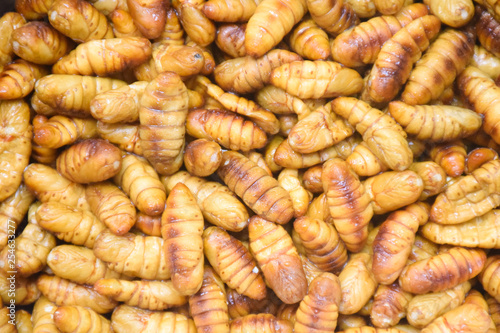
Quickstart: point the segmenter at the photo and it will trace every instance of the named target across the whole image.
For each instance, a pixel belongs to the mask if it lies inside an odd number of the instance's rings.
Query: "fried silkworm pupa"
[[[379,12],[384,15],[392,15],[398,13],[402,8],[405,4],[405,0],[374,0],[374,4],[378,12]]]
[[[114,35],[119,38],[126,37],[143,37],[143,34],[139,30],[135,24],[131,15],[128,10],[120,9],[115,9],[108,15],[108,19],[111,21]]]
[[[483,47],[478,45],[474,45],[474,52],[471,60],[470,65],[475,67],[489,76],[492,80],[496,80],[500,75],[500,59],[489,51]]]
[[[74,332],[78,331],[110,333],[112,332],[110,321],[90,308],[76,305],[71,306],[61,306],[57,308],[53,315],[54,322],[57,328],[62,332]]]
[[[145,1],[133,0],[127,0],[127,4],[129,9],[130,15],[132,16],[134,23],[142,34],[149,39],[154,39],[160,36],[164,29],[166,23],[167,13],[167,0],[149,0]]]
[[[294,216],[297,217],[303,216],[307,211],[307,209],[312,198],[312,194],[304,188],[302,184],[301,177],[297,169],[290,169],[286,168],[281,171],[277,179],[280,186],[284,188],[290,195],[292,201],[292,205],[294,210]]]
[[[449,311],[436,319],[423,329],[422,328],[421,333],[434,333],[447,331],[451,332],[455,331],[481,333],[491,332],[490,330],[492,323],[492,319],[486,310],[475,304],[464,304],[454,309]]]
[[[20,59],[16,59],[15,61],[5,66],[0,74],[0,99],[17,99],[26,97],[34,88],[36,81],[48,73],[48,71],[42,66]]]
[[[227,304],[230,318],[235,319],[249,314],[266,313],[270,313],[276,316],[278,311],[278,306],[280,303],[279,299],[276,297],[274,293],[269,290],[266,297],[262,300],[256,300],[240,294],[235,290],[227,287],[226,294],[227,292],[227,297],[225,301]]]
[[[17,333],[31,333],[33,330],[33,324],[31,318],[31,313],[25,310],[20,309],[16,311],[16,325]]]
[[[486,261],[486,255],[484,251],[479,249],[470,249],[459,247],[455,247],[446,252],[440,253],[432,257],[416,262],[405,267],[399,278],[400,286],[406,291],[415,294],[422,294],[441,291],[454,287],[478,275],[484,266]]]
[[[400,320],[406,316],[406,310],[410,301],[413,297],[413,295],[402,290],[398,283],[394,283],[390,285],[379,285],[374,296],[374,300],[370,315],[370,318],[372,322],[376,327],[387,328],[398,324]]]
[[[217,32],[215,43],[219,49],[233,58],[246,57],[246,52],[244,46],[245,31],[246,27],[246,23],[240,24],[234,24],[228,23],[226,24],[222,24],[218,27]]]
[[[54,0],[15,0],[15,7],[16,11],[22,15],[28,20],[32,21],[33,20],[38,20],[42,19],[47,16],[48,11]]]
[[[210,19],[217,22],[247,22],[254,13],[257,6],[261,1],[257,0],[209,0],[203,5],[202,12]]]
[[[214,173],[218,168],[222,159],[222,149],[218,143],[205,139],[199,139],[191,142],[186,146],[184,154],[184,164],[188,172],[197,177],[207,177]]]
[[[34,143],[44,148],[56,149],[66,145],[69,145],[79,140],[89,139],[97,136],[97,125],[95,120],[91,118],[86,119],[61,116],[56,116],[49,118],[42,115],[37,115],[33,120],[33,139]]]
[[[422,192],[419,198],[419,200],[423,201],[430,197],[441,193],[446,183],[447,176],[443,168],[436,163],[431,161],[425,161],[421,162],[415,162],[410,165],[409,170],[413,171],[422,179],[424,187]]]
[[[307,59],[314,60],[325,60],[330,54],[330,46],[327,33],[320,28],[314,21],[314,20],[310,18],[304,20],[293,29],[289,37],[290,46],[292,50],[296,52],[301,56]]]
[[[284,303],[291,304],[296,303],[306,295],[307,291],[307,282],[300,258],[291,238],[283,227],[271,222],[257,216],[253,216],[250,220],[249,227],[250,248],[265,277],[267,283],[276,294]]]
[[[139,124],[131,124],[121,123],[109,124],[98,120],[96,124],[94,121],[94,127],[96,127],[96,131],[101,138],[107,140],[126,152],[132,153],[139,156],[143,156],[143,152],[141,144],[142,140],[140,139],[139,132]]]
[[[439,18],[441,22],[451,27],[458,28],[464,26],[471,21],[474,16],[475,11],[473,1],[469,0],[446,0],[442,1],[436,0],[424,0],[424,3],[429,6],[431,13]],[[488,3],[488,1],[480,1],[477,3],[483,3]]]
[[[482,147],[478,147],[468,152],[466,160],[465,171],[466,174],[469,174],[475,170],[480,167],[485,163],[499,158],[497,153],[494,149],[490,148]]]
[[[466,147],[464,143],[460,140],[455,140],[455,141],[440,143],[433,146],[430,150],[430,158],[434,161],[441,166],[448,176],[453,177],[457,177],[462,175],[465,169],[465,162],[467,155]]]
[[[276,317],[270,314],[252,314],[232,320],[230,326],[230,332],[235,333],[255,333],[259,332],[264,333],[289,333],[293,332],[293,328],[290,322],[286,320],[276,318]]]
[[[307,8],[312,18],[316,24],[331,35],[335,36],[359,23],[359,19],[347,1],[339,0],[331,0],[323,2],[315,0],[307,0],[306,2]]]
[[[13,230],[15,231],[19,226],[23,220],[30,206],[35,199],[34,195],[25,184],[21,183],[21,185],[17,188],[16,192],[4,200],[0,204],[0,251],[8,244],[9,234]]]
[[[13,51],[14,41],[12,35],[14,31],[26,24],[26,20],[21,14],[14,12],[6,12],[0,19],[0,34],[5,37],[0,41],[0,66],[3,66],[12,61],[14,53]]]
[[[57,328],[55,324],[53,316],[58,307],[52,302],[42,295],[36,302],[33,308],[32,314],[33,332],[57,332]]]
[[[483,270],[479,276],[479,280],[484,289],[489,295],[493,297],[498,301],[500,298],[500,294],[499,290],[500,280],[498,273],[500,265],[500,256],[496,255],[488,257]]]

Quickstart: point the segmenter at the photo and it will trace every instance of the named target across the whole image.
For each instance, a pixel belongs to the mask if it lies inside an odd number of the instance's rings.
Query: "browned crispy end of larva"
[[[198,109],[189,112],[186,123],[186,130],[188,134],[197,138],[212,140],[228,149],[235,150],[250,151],[248,150],[263,148],[267,142],[267,135],[262,129],[253,122],[248,120],[232,112],[221,110],[216,110]]]
[[[409,77],[413,65],[423,52],[429,45],[431,40],[440,30],[441,23],[437,17],[431,15],[427,15],[413,21],[399,31],[387,42],[383,46],[367,79],[361,98],[371,104],[383,105],[394,99],[397,94]]]
[[[465,162],[467,155],[466,147],[462,140],[456,140],[455,141],[438,144],[433,146],[430,151],[430,158],[435,162],[441,166],[448,176],[453,177],[457,177],[463,174],[465,167]]]
[[[34,132],[33,141],[37,144],[45,148],[57,149],[65,145],[71,144],[80,139],[89,139],[97,136],[97,125],[95,119],[85,119],[60,116],[55,116],[48,119],[44,116],[38,115],[33,119]]]
[[[424,3],[429,6],[430,10],[432,14],[437,16],[443,23],[451,27],[458,28],[464,26],[471,21],[474,16],[475,11],[474,8],[474,2],[470,0],[463,0],[453,1],[447,0],[443,1],[435,0],[425,0]],[[478,1],[479,4],[483,1]]]
[[[80,43],[92,40],[107,38],[113,38],[113,31],[105,16],[101,13],[89,2],[81,0],[56,0],[49,9],[48,14],[48,18],[51,25],[61,33]]]
[[[378,233],[373,242],[373,256],[372,271],[377,281],[382,284],[387,285],[396,281],[407,262],[416,233],[419,227],[427,222],[430,211],[430,206],[422,201],[408,206],[403,210],[393,212],[381,225]]]
[[[435,142],[451,141],[467,137],[475,133],[481,127],[482,119],[480,115],[468,109],[453,106],[443,105],[419,105],[411,106],[402,102],[394,101],[389,104],[389,112],[394,119],[402,126],[407,133],[420,140],[425,140]]]
[[[500,282],[500,278],[499,274],[500,268],[500,255],[495,255],[487,258],[483,271],[479,274],[479,280],[485,291],[496,300],[500,300],[500,294],[499,290]]]
[[[300,303],[299,307],[295,315],[294,332],[301,333],[319,331],[334,331],[337,325],[337,320],[339,312],[339,307],[341,296],[340,282],[338,277],[331,273],[322,273],[311,282],[308,289],[308,293]]]
[[[419,199],[423,201],[430,197],[441,193],[446,183],[447,176],[443,168],[436,163],[431,161],[424,161],[422,162],[415,162],[410,165],[409,170],[416,172],[418,176],[422,179],[424,187]]]
[[[492,321],[490,316],[486,310],[475,304],[464,304],[452,310],[451,310],[437,318],[422,330],[421,333],[447,332],[460,331],[466,333],[485,333],[490,331]]]
[[[160,36],[166,24],[167,10],[167,2],[164,0],[149,0],[145,1],[133,0],[127,0],[129,11],[134,21],[134,23],[142,34],[149,39],[154,39]]]
[[[28,20],[38,20],[42,19],[47,16],[47,13],[54,0],[15,0],[15,7],[16,11],[22,15]]]
[[[161,216],[150,216],[138,211],[136,220],[134,226],[140,231],[145,234],[149,236],[154,236],[161,237]]]
[[[86,198],[93,213],[114,233],[118,235],[122,235],[129,231],[136,221],[136,210],[133,204],[126,194],[119,188],[110,182],[102,182],[104,183],[90,184],[86,186]]]
[[[300,217],[294,221],[294,229],[298,235],[307,257],[310,260],[320,269],[327,272],[339,273],[342,269],[348,258],[345,246],[334,227],[321,220],[307,217]]]
[[[38,277],[37,286],[45,297],[59,306],[68,305],[78,305],[90,308],[96,312],[101,314],[111,312],[119,303],[101,295],[90,286],[79,285],[64,279],[54,276],[43,274]]]
[[[271,222],[257,216],[253,216],[250,220],[249,226],[250,248],[263,273],[267,283],[270,287],[283,302],[289,304],[295,303],[302,299],[307,292],[307,282],[305,274],[303,270],[301,260],[291,238],[283,227]]]
[[[234,151],[225,151],[223,155],[222,163],[217,172],[225,184],[233,191],[255,212],[267,220],[281,224],[287,223],[292,217],[294,213],[292,201],[288,192],[281,187],[276,179],[271,177],[261,168],[244,156]]]
[[[121,236],[115,235],[107,229],[98,236],[93,250],[96,257],[106,262],[109,268],[126,275],[151,280],[158,280],[169,279],[171,275],[164,253],[164,242],[162,238],[151,236],[142,236],[128,233]]]
[[[0,17],[0,34],[4,37],[0,43],[0,67],[5,65],[13,60],[14,53],[13,51],[14,41],[12,37],[13,32],[21,27],[26,24],[26,20],[20,13],[12,12],[7,12]]]
[[[343,314],[353,314],[362,309],[376,291],[377,283],[370,268],[369,269],[371,259],[369,253],[357,253],[352,255],[350,259],[340,274],[339,277],[342,293],[341,294],[341,301],[339,307],[339,312]]]
[[[69,332],[81,330],[93,331],[97,332],[110,333],[112,332],[110,321],[93,310],[82,306],[75,305],[73,306],[62,306],[58,307],[53,316],[54,322],[58,329],[62,332]]]
[[[347,157],[346,161],[355,173],[362,177],[365,176],[372,176],[377,174],[389,170],[385,163],[380,160],[370,149],[367,144],[363,141],[358,144],[354,149],[352,153]]]
[[[405,267],[399,278],[400,286],[406,291],[415,294],[424,294],[430,292],[435,292],[445,290],[456,286],[478,275],[481,271],[486,261],[486,255],[484,251],[479,249],[469,249],[460,247],[456,247],[444,252],[424,260],[422,260]]]
[[[244,46],[245,31],[246,27],[246,23],[240,24],[233,24],[229,23],[227,24],[223,24],[218,27],[215,42],[217,46],[220,50],[234,58],[243,57],[247,54],[246,53]]]
[[[340,237],[344,242],[349,251],[357,252],[361,250],[365,243],[368,235],[368,224],[373,214],[370,197],[358,177],[345,161],[336,158],[329,160],[323,164],[322,179],[324,189],[332,218]]]
[[[195,294],[189,297],[189,309],[197,329],[201,333],[229,333],[229,324],[228,305],[226,302],[226,293],[223,282],[210,266],[205,266],[204,269],[203,282],[199,291]]]
[[[214,73],[215,80],[220,87],[226,91],[232,91],[241,94],[245,94],[254,92],[264,87],[264,85],[269,83],[271,76],[271,71],[276,68],[284,64],[294,61],[298,61],[303,59],[297,54],[286,50],[278,49],[270,51],[261,57],[256,59],[250,56],[242,56],[238,58],[227,60],[221,63],[215,68]]]
[[[17,99],[26,97],[34,88],[35,82],[43,76],[48,74],[48,71],[42,66],[20,59],[16,59],[15,61],[5,66],[0,74],[0,99]]]
[[[374,296],[374,300],[370,315],[370,318],[375,327],[384,328],[388,328],[398,324],[400,320],[406,316],[406,310],[410,301],[413,297],[413,295],[402,290],[398,283],[394,283],[390,285],[379,285],[377,290]]]
[[[247,248],[238,240],[219,227],[210,227],[204,230],[203,237],[204,253],[214,270],[229,287],[235,289],[240,293],[253,299],[262,300],[266,295],[266,287],[264,280],[255,260],[252,256]]]
[[[304,188],[314,194],[321,193],[323,192],[322,175],[322,165],[317,165],[307,169],[304,173],[302,177]]]
[[[490,12],[486,10],[479,6],[476,6],[477,16],[478,18],[475,25],[476,29],[477,37],[480,43],[486,50],[490,52],[496,56],[500,56],[500,44],[496,38],[500,33],[500,23],[498,23]]]
[[[73,145],[59,155],[56,162],[56,166],[59,173],[68,179],[74,182],[83,184],[103,181],[113,177],[119,172],[121,165],[122,154],[119,148],[102,139],[88,139]]]
[[[485,163],[499,158],[497,152],[493,149],[485,147],[479,147],[470,151],[467,155],[465,169],[465,173],[468,174],[472,173],[475,170],[480,167]]]
[[[148,215],[153,216],[159,215],[163,212],[166,199],[166,191],[155,170],[145,159],[131,154],[122,155],[122,166],[119,172],[113,179],[116,184],[121,187],[123,191],[127,194],[138,209]]]
[[[371,203],[375,214],[383,214],[400,208],[413,203],[418,200],[423,190],[424,186],[423,179],[415,172],[410,170],[400,171],[391,171],[385,172],[367,179],[363,183],[369,196],[372,201]]]
[[[388,40],[398,31],[413,20],[428,14],[427,6],[423,4],[413,4],[406,7],[399,13],[394,16],[385,16],[375,17],[354,27],[354,28],[343,32],[332,41],[332,56],[334,60],[352,68],[374,63],[384,43]]]
[[[314,60],[325,60],[330,54],[330,46],[327,33],[318,26],[314,21],[315,20],[309,18],[309,19],[304,20],[293,29],[290,35],[289,40],[291,49],[298,53],[301,56],[307,59]]]
[[[140,37],[124,37],[118,38],[95,40],[90,41],[80,44],[71,52],[57,61],[52,68],[53,74],[70,74],[89,75],[106,76],[124,71],[137,66],[146,61],[151,56],[151,44],[148,39]]]
[[[293,332],[293,328],[291,323],[289,321],[277,318],[271,314],[251,314],[246,316],[235,319],[231,321],[230,332],[235,333],[243,333],[249,331],[259,332],[266,333],[289,333]]]
[[[307,0],[306,3],[311,17],[317,25],[323,29],[331,35],[335,36],[359,23],[359,19],[353,9],[346,1],[338,0],[321,1],[313,0]]]
[[[214,173],[220,165],[222,158],[222,151],[220,145],[213,141],[205,139],[199,139],[191,142],[186,146],[184,154],[184,163],[187,170],[189,172],[193,175],[199,177],[206,177]]]

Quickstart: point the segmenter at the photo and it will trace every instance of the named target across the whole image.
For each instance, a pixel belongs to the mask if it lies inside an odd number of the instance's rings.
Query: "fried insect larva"
[[[365,305],[375,292],[377,287],[377,283],[370,268],[370,255],[366,253],[356,253],[358,254],[353,254],[342,271],[339,275],[341,290],[341,300],[339,308],[339,312],[343,314],[353,314],[359,311]]]
[[[304,216],[307,210],[309,203],[312,199],[312,194],[303,187],[300,177],[298,169],[290,169],[284,168],[280,173],[277,178],[279,185],[286,190],[289,194],[291,199],[295,217]]]
[[[54,169],[48,166],[41,164],[31,163],[24,171],[23,177],[26,185],[35,195],[40,202],[54,202],[76,208],[83,209],[88,209],[89,207],[85,197],[85,190],[82,185],[70,181],[62,176]]]
[[[14,12],[6,12],[0,19],[0,34],[2,37],[0,40],[0,66],[4,66],[13,60],[14,53],[13,50],[14,42],[12,34],[17,29],[21,27],[26,24],[26,20],[21,14]]]
[[[270,313],[277,316],[279,319],[279,311],[276,303],[277,297],[273,293],[268,290],[267,296],[262,300],[256,300],[240,294],[235,290],[227,287],[226,291],[227,295],[227,299],[225,301],[227,304],[229,315],[231,319],[234,319],[245,316],[249,314],[266,313]]]
[[[54,0],[15,0],[15,6],[16,12],[20,13],[23,16],[28,20],[38,20],[42,19],[47,16],[47,13]]]
[[[226,23],[221,25],[217,28],[217,32],[215,42],[217,47],[226,54],[234,58],[246,57],[246,52],[244,46],[246,23]],[[209,0],[204,6],[204,7],[208,6]]]
[[[164,72],[151,81],[146,88],[141,98],[140,104],[139,117],[141,125],[139,131],[144,156],[149,160],[159,174],[167,175],[175,173],[182,166],[182,159],[183,149],[185,142],[184,138],[185,130],[184,124],[187,116],[188,98],[187,90],[179,75],[171,72]]]
[[[466,148],[464,143],[458,139],[454,141],[437,144],[432,147],[430,151],[430,158],[441,166],[448,176],[453,177],[457,177],[462,175],[465,169],[465,161],[467,154]]]
[[[497,327],[500,323],[500,319],[499,315],[500,307],[500,303],[495,300],[496,299],[488,295],[486,295],[486,301],[489,308],[489,312],[493,321]]]
[[[475,25],[477,36],[479,42],[484,48],[498,57],[500,54],[500,45],[496,37],[499,34],[500,24],[489,11],[484,9],[480,6],[476,6],[477,14],[477,20]]]
[[[122,154],[119,148],[102,139],[88,139],[73,145],[61,153],[56,160],[56,167],[59,173],[71,181],[83,184],[99,182],[111,178],[117,174],[121,167]]]
[[[466,333],[484,333],[489,332],[492,321],[487,311],[475,304],[464,304],[456,308],[447,312],[433,321],[420,332],[425,333],[433,333],[449,331],[449,332],[458,331]]]
[[[176,0],[172,2],[172,4],[178,14],[179,19],[186,33],[192,41],[201,46],[207,46],[215,40],[216,28],[213,22],[206,16],[202,10],[205,2],[202,0]]]
[[[96,332],[108,333],[112,332],[110,321],[93,310],[92,309],[76,305],[71,306],[61,306],[57,308],[53,315],[53,319],[56,326],[61,332],[79,332],[98,333]]]
[[[129,231],[136,221],[136,210],[132,202],[124,192],[115,185],[110,182],[101,182],[103,183],[90,184],[86,186],[85,194],[91,210],[112,232],[118,235],[122,235]]]
[[[21,183],[16,192],[4,200],[0,204],[0,251],[8,244],[9,234],[17,229],[26,214],[31,203],[35,200],[34,194],[29,190],[25,184]]]
[[[374,0],[374,4],[378,12],[379,12],[384,15],[392,15],[397,13],[401,10],[405,3],[405,0]]]
[[[68,305],[78,305],[90,308],[100,314],[112,311],[118,304],[118,302],[112,300],[96,292],[92,287],[88,286],[79,285],[59,277],[43,274],[38,277],[37,286],[45,297],[59,306]]]
[[[0,99],[17,99],[26,97],[34,88],[36,80],[49,73],[44,67],[21,59],[16,59],[15,61],[5,66],[0,74]]]
[[[175,72],[182,77],[186,77],[199,74],[203,70],[205,62],[205,58],[203,54],[203,49],[196,45],[177,45],[163,42],[154,48],[153,49],[153,56],[151,61],[154,66],[155,70],[159,73],[167,71]],[[149,65],[146,62],[144,66]],[[137,69],[136,71],[136,77],[137,75]]]
[[[253,299],[262,300],[266,295],[266,286],[263,279],[257,264],[247,248],[238,240],[220,228],[216,227],[209,227],[203,232],[204,252],[206,257],[215,271],[226,284],[231,288],[235,289],[239,293],[247,296]]]
[[[178,292],[171,281],[154,281],[140,280],[130,281],[108,278],[98,280],[94,285],[94,289],[100,294],[109,298],[130,306],[135,306],[143,309],[154,310],[164,310],[171,307],[186,304],[187,298]]]
[[[371,107],[366,103],[358,99],[347,97],[340,97],[332,101],[332,110],[347,120],[362,136],[371,151],[385,164],[391,169],[401,171],[407,169],[413,161],[413,156],[406,138],[406,134],[401,127],[388,115],[376,109]]]
[[[329,160],[323,164],[322,181],[325,194],[327,198],[329,210],[335,226],[347,249],[352,252],[357,252],[361,250],[368,237],[368,224],[373,215],[373,211],[369,196],[358,177],[345,161],[337,158]]]
[[[362,78],[355,70],[344,67],[338,63],[331,61],[313,61],[305,60],[286,63],[272,70],[270,79],[270,83],[275,86],[282,89],[291,94],[300,98],[329,98],[336,97],[340,95],[351,95],[361,91],[363,84]]]
[[[301,0],[293,2],[287,0],[282,2],[275,0],[263,0],[257,7],[253,15],[249,18],[245,34],[245,49],[247,54],[254,57],[261,57],[279,43],[283,37],[292,30],[293,26],[300,21],[307,11],[306,0]],[[278,18],[278,10],[280,14]]]
[[[36,217],[40,226],[54,234],[57,238],[76,245],[82,245],[88,248],[92,249],[97,237],[106,227],[97,217],[87,210],[83,210],[54,201],[50,201],[42,204],[36,211]]]
[[[164,240],[164,248],[166,260],[171,272],[171,279],[174,287],[181,295],[191,295],[197,292],[203,281],[203,243],[202,236],[204,223],[203,216],[190,190],[183,183],[178,183],[172,188],[167,199],[161,222],[161,233]]]
[[[431,0],[424,0],[424,3],[429,6],[431,13],[439,18],[443,24],[456,28],[465,26],[474,16],[474,5],[473,1],[469,0],[450,1],[450,0],[441,1]]]
[[[139,124],[131,124],[119,123],[111,124],[98,121],[96,125],[94,120],[94,128],[97,127],[96,130],[101,138],[107,140],[112,143],[116,145],[121,149],[128,152],[141,156],[143,155],[143,152],[141,144],[141,140],[139,134]]]
[[[223,155],[222,163],[217,172],[222,181],[232,190],[256,213],[267,220],[281,224],[287,223],[292,217],[294,213],[292,201],[287,191],[280,186],[277,180],[267,175],[266,171],[261,168],[244,156],[234,151],[225,151]]]
[[[323,186],[321,178],[322,176],[322,165],[317,165],[307,169],[303,174],[302,179],[303,185],[305,189],[314,194],[323,193]]]
[[[276,172],[280,171],[283,167],[277,164],[274,158],[278,149],[284,141],[287,147],[286,151],[284,151],[285,155],[292,155],[295,160],[296,157],[300,159],[300,157],[291,148],[283,137],[279,135],[274,135],[268,142],[265,148],[264,153],[264,159],[266,163],[269,167],[272,172]],[[288,156],[286,158],[290,157],[292,156]],[[299,160],[299,165],[301,162]]]
[[[345,160],[349,165],[355,173],[362,177],[365,176],[369,177],[388,170],[388,167],[371,151],[366,142],[362,141],[355,147],[352,153]]]
[[[447,244],[457,246],[488,248],[500,248],[500,242],[497,237],[500,230],[500,211],[493,210],[483,215],[476,217],[468,221],[458,224],[448,225],[444,225],[432,222],[427,223],[421,230],[422,234],[427,238],[438,244]]]
[[[498,153],[494,149],[490,148],[482,147],[478,147],[468,152],[466,160],[465,171],[466,174],[469,174],[475,170],[480,167],[485,163],[499,158]]]
[[[478,45],[474,45],[474,52],[471,60],[470,61],[470,65],[475,67],[489,76],[492,80],[496,80],[500,75],[500,59],[496,56],[487,50],[483,47]]]
[[[271,314],[266,314],[263,313],[259,314],[252,314],[232,320],[230,326],[230,333],[256,333],[258,332],[263,333],[289,333],[293,332],[293,327],[289,321],[277,318]]]
[[[421,202],[407,206],[404,210],[394,211],[381,225],[378,233],[373,242],[373,256],[372,271],[377,281],[382,284],[388,285],[396,281],[401,272],[405,266],[411,251],[411,247],[414,241],[415,235],[420,225],[424,225],[428,219],[430,211],[429,205]]]
[[[399,172],[397,171],[388,171],[366,179],[363,184],[370,199],[371,197],[374,214],[383,214],[400,208],[413,203],[418,200],[423,190],[424,186],[423,180],[414,171],[408,170]]]
[[[455,224],[467,221],[475,217],[483,215],[499,205],[500,198],[497,194],[496,174],[500,169],[500,160],[493,160],[484,164],[470,174],[459,179],[454,183],[448,186],[442,193],[438,195],[431,209],[431,216],[430,220],[442,224]]]
[[[424,294],[430,292],[437,292],[452,288],[476,276],[480,273],[486,261],[486,256],[484,251],[479,249],[468,249],[460,247],[453,247],[449,251],[440,253],[430,258],[418,261],[405,267],[398,279],[403,290],[415,294]]]
[[[407,264],[413,263],[418,261],[432,257],[438,253],[438,245],[421,236],[417,234],[414,241],[408,260]]]
[[[338,117],[332,110],[331,102],[318,108],[300,120],[291,130],[287,138],[288,142],[294,151],[304,154],[318,151],[322,149],[327,148],[341,141],[350,136],[354,133],[354,129],[344,118]]]
[[[307,8],[312,18],[316,24],[331,35],[335,36],[359,23],[359,19],[351,7],[346,1],[340,0],[331,0],[323,2],[315,0],[306,0]]]
[[[55,324],[53,316],[58,307],[58,306],[51,301],[49,299],[42,295],[36,302],[33,308],[32,314],[33,332],[38,333],[44,333],[57,332],[58,330]]]
[[[375,327],[388,328],[398,324],[399,321],[406,316],[406,310],[410,301],[413,297],[413,295],[402,290],[398,283],[394,283],[390,285],[379,285],[374,296],[374,300],[370,315],[370,318]]]
[[[189,308],[198,332],[203,333],[214,333],[218,332],[223,333],[229,333],[229,324],[228,305],[226,302],[226,293],[224,284],[220,278],[210,266],[204,266],[203,284],[197,293],[189,297]]]
[[[428,50],[416,64],[410,75],[409,79],[401,96],[402,101],[411,105],[422,105],[438,98],[443,92],[446,87],[450,86],[460,72],[464,70],[467,64],[472,57],[474,50],[474,35],[455,30],[449,29],[439,35],[437,39],[431,44]]]
[[[295,115],[282,115],[278,117],[280,123],[280,127],[279,134],[283,136],[288,136],[292,128],[296,125],[298,121],[298,117]]]
[[[489,295],[493,297],[498,301],[500,300],[500,290],[499,292],[500,281],[499,274],[498,274],[500,266],[500,255],[494,255],[487,258],[483,271],[479,274],[479,280],[484,289]]]
[[[183,315],[170,312],[164,312],[152,311],[124,305],[119,305],[113,312],[111,319],[111,324],[114,332],[119,333],[134,332],[141,333],[165,331],[175,333],[196,333],[196,328],[193,320]]]
[[[296,316],[296,312],[298,308],[300,303],[294,304],[283,304],[285,303],[281,304],[276,315],[278,319],[288,320],[292,325],[295,325]]]
[[[48,14],[48,18],[51,25],[61,33],[80,43],[92,40],[114,37],[111,25],[107,21],[106,17],[88,2],[81,0],[56,0],[49,9]]]
[[[180,182],[186,185],[196,199],[205,219],[209,222],[230,231],[238,232],[247,226],[249,216],[245,207],[234,195],[227,187],[219,183],[211,181],[191,175],[187,172],[183,171],[179,171],[173,175],[166,177],[162,177],[162,182],[169,193],[175,185]],[[219,208],[224,206],[224,210]]]
[[[330,56],[330,46],[327,33],[316,24],[313,19],[309,18],[304,20],[293,29],[289,37],[290,48],[301,56],[307,59],[314,60],[324,60]]]
[[[339,316],[337,320],[337,328],[341,330],[354,329],[360,327],[367,326],[366,318],[360,315],[353,314],[355,315],[347,315],[339,314]]]
[[[352,9],[356,15],[357,17],[367,19],[374,17],[377,11],[375,7],[375,5],[372,0],[346,0],[346,3],[349,4]]]
[[[222,150],[219,144],[213,141],[205,139],[198,139],[191,142],[186,146],[184,154],[184,164],[188,172],[197,177],[207,177],[214,173],[218,168],[222,159]]]
[[[113,179],[116,184],[121,187],[124,192],[128,195],[136,207],[141,211],[151,216],[159,215],[163,212],[166,199],[166,194],[165,189],[158,176],[154,168],[143,158],[130,154],[125,154],[122,159],[122,166],[119,172]]]
[[[121,9],[114,9],[108,16],[108,17],[112,24],[113,30],[114,35],[119,38],[126,37],[143,37],[143,34],[139,30],[135,24],[131,15],[127,10]]]
[[[209,0],[203,5],[202,12],[211,20],[219,22],[247,22],[254,13],[258,5],[262,1],[258,0]]]
[[[331,49],[333,59],[351,68],[358,67],[368,64],[374,63],[384,43],[388,40],[398,31],[412,21],[428,14],[428,10],[426,6],[422,4],[413,4],[404,8],[397,14],[393,16],[385,16],[375,17],[354,27],[342,33],[333,40]]]
[[[126,82],[120,80],[108,78],[77,75],[61,74],[53,74],[42,77],[35,85],[35,95],[40,101],[57,110],[58,114],[69,116],[74,116],[84,118],[91,116],[90,109],[91,100],[98,94],[113,89],[119,88],[126,85]]]
[[[90,118],[88,119],[77,118],[61,116],[55,116],[48,119],[47,117],[40,115],[36,115],[33,121],[33,127],[34,134],[33,138],[34,142],[42,147],[56,149],[66,145],[69,145],[78,140],[83,139],[89,139],[97,136],[96,120]]]
[[[424,161],[420,162],[416,162],[412,163],[408,169],[409,170],[416,172],[418,176],[422,179],[424,187],[422,192],[419,198],[419,200],[423,201],[430,197],[435,195],[441,193],[446,183],[446,178],[447,176],[443,168],[436,163],[431,161]]]
[[[32,139],[32,150],[31,157],[35,163],[39,163],[52,166],[53,167],[55,167],[55,162],[59,153],[58,149],[49,148],[43,147],[37,144]]]
[[[307,103],[312,100],[303,100],[288,93],[283,90],[272,85],[268,85],[258,91],[255,95],[255,101],[264,108],[276,114],[296,114],[300,120],[308,116],[313,111]],[[320,104],[323,105],[324,100],[320,98]]]
[[[263,148],[267,142],[267,135],[262,129],[253,122],[235,114],[235,113],[223,110],[217,110],[197,109],[189,112],[186,123],[186,130],[188,134],[196,138],[212,140],[228,149],[235,150],[250,151],[248,150]]]
[[[294,332],[300,333],[305,332],[321,332],[334,331],[337,325],[337,319],[339,312],[339,306],[341,298],[341,290],[339,278],[335,275],[331,273],[322,273],[311,282],[308,289],[308,293],[300,303],[295,315]]]
[[[32,137],[32,127],[29,122],[30,115],[29,106],[22,99],[9,101],[0,101],[0,143],[2,144],[0,156],[0,164],[2,167],[0,174],[2,181],[0,185],[0,203],[15,193],[22,181],[22,173],[28,164],[31,151],[31,140],[27,138]]]
[[[110,268],[120,273],[130,276],[153,280],[154,279],[160,280],[170,278],[171,273],[167,264],[164,252],[164,242],[162,238],[151,236],[141,236],[130,233],[120,236],[115,235],[106,230],[101,233],[97,239],[93,250],[96,257],[106,262]]]
[[[299,237],[307,258],[319,268],[326,272],[339,273],[342,269],[348,258],[345,246],[333,226],[317,218],[301,217],[294,221],[294,229]]]
[[[167,43],[171,44],[182,45],[184,44],[184,31],[182,27],[175,11],[173,8],[168,8],[166,14],[166,20],[164,28],[160,36],[155,39],[155,42]]]
[[[159,37],[165,26],[166,22],[167,2],[164,0],[149,0],[145,1],[133,0],[127,0],[128,9],[133,19],[134,23],[142,34],[149,39],[154,39]]]
[[[265,277],[267,283],[280,299],[285,303],[290,304],[295,303],[302,299],[307,293],[307,282],[300,258],[291,238],[282,226],[273,223],[257,216],[250,218],[249,228],[250,248]]]
[[[121,278],[120,274],[108,268],[104,262],[97,258],[95,256],[92,250],[84,247],[72,245],[60,245],[51,250],[47,258],[47,264],[55,275],[79,284],[94,285],[99,279],[110,278]]]
[[[2,262],[0,265],[0,269],[6,272],[15,271],[22,277],[27,277],[39,272],[46,266],[49,253],[56,245],[56,239],[52,234],[40,226],[33,223],[28,223],[21,234],[15,238],[15,248],[5,247],[0,253],[0,258],[2,258]],[[11,260],[7,260],[11,252],[14,251],[16,257],[14,265]]]
[[[476,113],[468,109],[454,106],[444,105],[418,105],[412,106],[399,101],[394,101],[389,104],[389,112],[394,119],[402,126],[407,133],[420,140],[426,140],[436,142],[451,141],[467,137],[475,133],[480,127],[482,123],[482,118]]]
[[[427,49],[432,38],[439,32],[441,24],[438,18],[431,15],[427,15],[413,21],[396,33],[383,45],[375,63],[367,79],[361,98],[371,104],[384,104],[389,102],[397,95],[399,91],[410,76],[412,66],[420,57],[423,51]]]
[[[136,66],[146,61],[151,54],[151,43],[146,38],[136,37],[123,37],[88,41],[79,45],[67,55],[58,60],[52,67],[53,74],[67,74],[88,75],[107,76],[111,74],[117,73]]]
[[[33,324],[31,318],[31,313],[25,310],[20,309],[22,310],[17,310],[15,315],[16,317],[16,325],[17,333],[29,333],[33,332]]]
[[[148,236],[154,236],[161,237],[161,216],[150,216],[145,214],[138,211],[134,226],[137,230]]]

